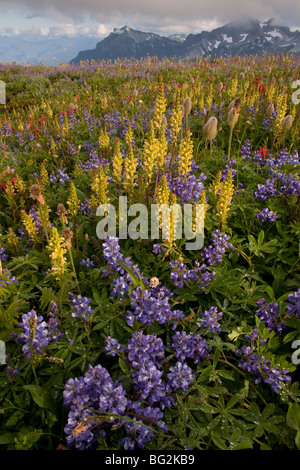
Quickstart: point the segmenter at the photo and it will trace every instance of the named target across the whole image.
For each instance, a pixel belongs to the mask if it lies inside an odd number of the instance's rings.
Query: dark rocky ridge
[[[139,59],[149,56],[161,58],[165,57],[174,58],[191,58],[202,56],[218,57],[228,55],[232,56],[245,55],[260,55],[264,53],[271,53],[278,54],[290,52],[300,53],[300,31],[291,31],[288,27],[277,25],[273,18],[263,24],[257,20],[250,19],[243,21],[234,21],[211,31],[203,31],[198,34],[190,34],[185,38],[179,35],[173,35],[169,37],[164,37],[154,33],[149,33],[135,30],[127,26],[117,28],[104,39],[98,43],[94,50],[81,51],[70,63],[78,63],[82,61],[134,58]]]

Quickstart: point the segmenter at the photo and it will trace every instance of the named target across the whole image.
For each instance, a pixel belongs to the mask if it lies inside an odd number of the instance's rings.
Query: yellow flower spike
[[[27,232],[30,239],[36,243],[37,241],[38,243],[39,236],[38,229],[36,225],[35,221],[32,215],[25,212],[25,210],[21,210],[21,220]]]
[[[25,191],[26,187],[25,183],[21,176],[18,174],[16,174],[15,178],[14,187],[18,193],[23,193]]]
[[[168,186],[166,175],[163,175],[160,181],[157,192],[157,203],[160,204],[167,204],[169,203],[170,193]]]
[[[148,139],[144,141],[143,161],[145,169],[146,184],[148,185],[151,181],[152,176],[157,158],[159,150],[159,146],[158,139],[155,138],[153,121],[150,121],[150,126]]]
[[[50,235],[49,245],[47,247],[50,252],[51,266],[51,273],[55,278],[56,280],[60,280],[67,270],[67,261],[65,256],[67,251],[66,244],[64,238],[60,236],[56,227],[52,227]]]
[[[77,193],[75,185],[72,181],[70,184],[69,191],[69,198],[67,202],[68,206],[68,210],[72,217],[76,217],[77,214],[80,206],[80,201],[77,195]]]
[[[179,148],[179,162],[178,171],[180,175],[184,175],[190,172],[193,155],[193,142],[191,138],[191,132],[190,134],[189,130],[184,138],[181,142]]]
[[[101,128],[99,138],[98,140],[101,148],[106,149],[109,147],[110,140],[108,135],[106,131],[106,129],[104,129],[104,132]]]
[[[158,154],[157,163],[158,169],[162,170],[164,167],[165,159],[167,155],[168,147],[168,142],[165,135],[165,131],[164,127],[161,127],[159,136],[158,147]]]
[[[205,215],[209,207],[209,206],[206,199],[206,192],[204,188],[201,192],[199,199],[199,204],[203,204],[204,208],[204,218],[205,216]]]
[[[122,181],[123,159],[122,154],[120,148],[120,142],[118,137],[115,142],[113,158],[113,173],[115,180],[117,183],[121,183]]]
[[[44,191],[48,183],[49,179],[48,173],[46,169],[44,162],[41,166],[40,177],[40,185],[42,192]]]
[[[180,98],[178,90],[176,93],[175,100],[175,104],[170,119],[171,135],[172,143],[175,144],[177,143],[177,139],[181,129],[182,121],[182,112],[180,106]]]
[[[229,212],[232,201],[232,197],[234,193],[234,186],[232,182],[232,171],[230,170],[227,175],[226,179],[221,185],[219,198],[217,204],[217,217],[220,223],[220,226],[223,227],[229,215]]]
[[[212,184],[210,189],[214,196],[217,196],[221,188],[222,183],[221,182],[221,177],[222,173],[223,172],[219,171],[216,176]]]
[[[156,99],[155,105],[154,118],[153,116],[154,126],[158,129],[159,129],[161,124],[162,118],[165,113],[166,109],[167,103],[165,95],[163,83],[161,81],[160,88],[158,95]]]
[[[131,141],[130,142],[128,138],[128,151],[127,156],[125,160],[124,167],[124,178],[123,185],[126,192],[129,197],[132,198],[133,196],[134,191],[135,187],[135,183],[137,164],[137,160],[135,159]]]

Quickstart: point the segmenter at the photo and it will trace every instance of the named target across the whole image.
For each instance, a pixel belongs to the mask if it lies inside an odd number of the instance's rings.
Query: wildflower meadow
[[[40,65],[0,64],[0,78],[5,99],[0,106],[0,450],[178,450],[300,450],[300,157],[300,58],[296,54],[221,58],[120,60],[53,66]],[[149,211],[152,205],[171,207],[167,235],[162,232],[163,219],[160,210],[157,216],[158,234],[145,233],[144,220],[133,207]],[[187,205],[191,208],[191,229],[177,238],[175,228],[183,226],[180,209]],[[197,208],[201,208],[203,244],[192,246],[198,220]],[[114,208],[114,218],[107,217],[109,207]],[[125,211],[121,218],[120,197]]]

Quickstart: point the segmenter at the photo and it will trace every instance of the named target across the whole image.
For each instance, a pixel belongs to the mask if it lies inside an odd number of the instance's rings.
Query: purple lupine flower
[[[257,384],[264,382],[270,385],[272,389],[276,394],[282,387],[282,382],[290,382],[292,378],[288,375],[288,371],[285,369],[281,369],[272,365],[270,360],[267,359],[254,352],[256,348],[250,347],[242,346],[241,350],[237,350],[236,353],[240,358],[238,365],[241,369],[254,375],[253,382]]]
[[[36,352],[42,355],[42,348],[47,346],[50,341],[50,336],[47,323],[44,320],[42,316],[37,316],[36,310],[32,310],[27,313],[22,315],[22,321],[19,325],[23,331],[19,336],[20,342],[24,343],[22,350],[26,357],[30,359],[31,357],[31,350]]]
[[[209,354],[209,349],[206,342],[200,335],[196,335],[188,334],[184,331],[181,333],[177,331],[172,338],[172,343],[170,347],[171,349],[175,350],[175,357],[177,357],[179,361],[184,362],[186,358],[192,358],[196,364],[205,359]]]
[[[58,339],[64,335],[60,330],[60,326],[58,321],[56,317],[50,312],[50,317],[47,323],[48,328],[50,337],[53,342],[57,342]]]
[[[113,285],[113,289],[110,294],[113,296],[118,295],[120,295],[120,298],[123,299],[125,298],[125,293],[129,291],[130,288],[128,282],[127,278],[124,277],[124,276],[120,276],[117,278],[112,280]]]
[[[105,347],[103,350],[103,352],[110,355],[111,356],[117,356],[115,355],[119,352],[117,351],[123,351],[125,348],[118,343],[118,341],[110,336],[107,336],[105,340]]]
[[[142,286],[138,286],[131,294],[131,309],[127,314],[126,320],[129,325],[133,324],[134,319],[147,326],[150,326],[153,322],[157,322],[160,324],[164,324],[170,321],[183,318],[183,312],[176,310],[171,312],[169,301],[172,294],[162,287],[157,286],[155,287],[143,290]]]
[[[273,221],[277,220],[277,212],[274,212],[268,209],[269,208],[264,208],[261,212],[255,215],[255,218],[259,219],[260,221],[264,222],[267,220],[270,222],[275,222]]]
[[[279,309],[279,305],[274,302],[267,304],[264,298],[257,301],[257,306],[260,308],[256,311],[256,315],[265,323],[266,327],[269,331],[273,331],[277,334],[281,334],[283,330],[286,326],[283,322],[279,322],[277,316]]]
[[[93,268],[91,267],[95,267],[95,263],[91,260],[88,258],[86,259],[85,259],[81,261],[80,260],[80,265],[84,266],[88,269]]]
[[[300,318],[300,287],[297,291],[291,294],[289,294],[288,299],[289,303],[287,305],[287,312],[286,312],[288,315],[293,314]]]
[[[69,298],[73,306],[74,310],[72,313],[72,317],[75,318],[82,318],[86,323],[87,321],[87,314],[91,314],[94,312],[88,304],[92,301],[86,297],[82,297],[81,295],[77,295],[77,299],[72,293],[69,293]]]
[[[8,365],[5,369],[6,376],[9,380],[10,383],[14,383],[13,382],[18,375],[19,372],[18,369],[14,369],[14,368]]]
[[[161,254],[165,252],[166,250],[166,249],[162,244],[158,243],[153,245],[153,253],[156,254]]]
[[[219,318],[221,318],[223,314],[222,312],[219,312],[217,307],[211,307],[206,311],[201,314],[201,319],[202,317],[201,323],[201,327],[209,327],[211,333],[213,333],[221,331],[220,325],[218,322]]]
[[[5,262],[7,260],[8,256],[8,255],[5,254],[5,249],[6,248],[2,247],[0,249],[0,260],[1,262]]]
[[[89,368],[83,377],[68,380],[65,386],[63,394],[64,401],[64,405],[70,408],[67,425],[65,427],[66,438],[69,446],[75,446],[75,448],[82,450],[94,449],[97,444],[99,436],[103,431],[97,420],[102,411],[120,414],[124,414],[124,412],[129,403],[122,386],[116,381],[114,382],[105,368],[100,365],[93,367],[89,364]],[[112,426],[116,420],[114,419],[111,422]]]
[[[132,335],[128,342],[127,352],[128,354],[128,359],[134,367],[139,367],[149,362],[154,363],[159,369],[162,360],[164,359],[165,349],[162,339],[153,334],[146,335],[141,331],[133,334]]]
[[[170,367],[170,371],[167,375],[168,379],[167,390],[171,392],[178,390],[178,389],[185,390],[188,388],[193,381],[195,376],[193,375],[192,370],[185,362],[177,361],[174,367]]]

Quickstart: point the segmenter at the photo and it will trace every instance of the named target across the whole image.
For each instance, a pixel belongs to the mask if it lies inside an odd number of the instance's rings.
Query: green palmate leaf
[[[55,405],[54,401],[49,391],[42,387],[34,385],[26,385],[22,387],[24,388],[24,389],[29,391],[34,401],[38,406],[42,408],[46,408],[50,410],[54,409]]]

